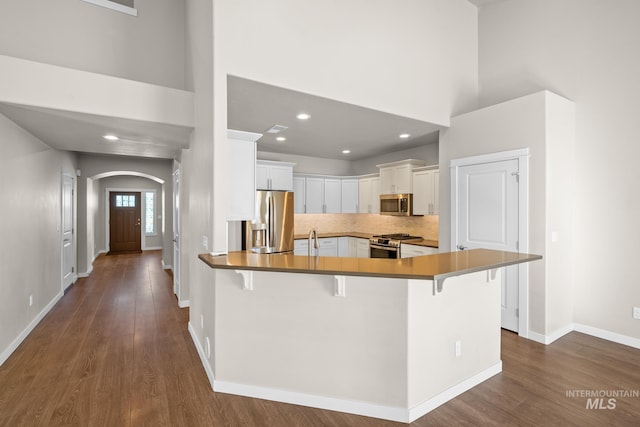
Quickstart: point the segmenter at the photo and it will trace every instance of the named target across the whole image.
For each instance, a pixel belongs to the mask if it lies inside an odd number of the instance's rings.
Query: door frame
[[[157,195],[158,191],[153,188],[142,189],[138,188],[105,188],[105,251],[109,252],[110,244],[110,192],[140,192],[141,196],[140,204],[141,206],[141,218],[145,218],[145,207],[146,209],[144,193],[146,192],[153,191]],[[140,229],[141,237],[141,251],[164,249],[161,247],[155,248],[157,247],[147,248],[146,246],[145,231],[145,223],[141,223]],[[154,212],[157,218],[158,213]],[[162,233],[158,232],[159,236]]]
[[[78,280],[77,261],[77,176],[73,174],[64,171],[61,173],[60,184],[60,218],[59,231],[61,254],[60,252],[61,270],[61,291],[65,293],[64,264],[64,195],[64,182],[65,178],[70,178],[72,182],[72,237],[71,241],[72,247],[72,266],[73,272],[70,285],[67,288],[74,284]]]
[[[457,251],[456,243],[458,239],[458,199],[459,171],[460,167],[509,160],[518,160],[519,195],[518,208],[519,212],[518,219],[518,247],[520,253],[528,253],[529,249],[529,147],[518,149],[454,159],[450,161],[451,196],[450,227],[450,243],[451,251]],[[528,339],[529,331],[529,285],[528,281],[529,273],[528,263],[518,264],[518,335]]]

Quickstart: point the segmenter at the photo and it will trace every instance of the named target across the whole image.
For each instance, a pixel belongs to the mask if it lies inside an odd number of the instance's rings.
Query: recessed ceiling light
[[[286,141],[286,138],[282,136],[278,137],[276,137],[276,140],[280,142]]]
[[[403,133],[398,136],[402,139],[406,139],[410,137],[411,135],[407,133]]]
[[[103,138],[110,141],[115,141],[119,140],[119,137],[115,135],[109,134],[105,135],[104,134]]]
[[[299,120],[308,120],[311,116],[309,114],[305,113],[301,113],[296,116]]]
[[[341,153],[346,154],[350,154],[351,152],[350,150],[346,149],[341,151],[343,152]]]

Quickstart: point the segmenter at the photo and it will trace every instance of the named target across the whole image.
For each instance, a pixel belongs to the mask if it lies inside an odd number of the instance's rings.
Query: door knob
[[[468,249],[468,247],[461,245],[457,245],[457,249],[461,251]]]

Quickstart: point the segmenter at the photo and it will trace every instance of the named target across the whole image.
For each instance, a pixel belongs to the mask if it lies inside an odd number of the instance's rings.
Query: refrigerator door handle
[[[267,241],[267,245],[271,248],[273,247],[273,230],[275,219],[273,216],[273,201],[271,200],[273,196],[269,196],[267,200],[267,210],[269,217],[269,236]]]

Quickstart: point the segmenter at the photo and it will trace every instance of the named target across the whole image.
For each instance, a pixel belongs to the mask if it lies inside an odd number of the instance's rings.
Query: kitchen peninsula
[[[212,307],[206,308],[215,319],[215,335],[208,340],[210,347],[199,351],[215,391],[248,396],[352,413],[403,422],[411,422],[450,399],[501,371],[500,348],[500,267],[542,259],[534,255],[479,249],[393,260],[381,259],[296,256],[288,254],[268,255],[234,251],[224,256],[198,255],[211,270]]]

